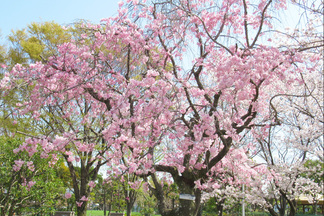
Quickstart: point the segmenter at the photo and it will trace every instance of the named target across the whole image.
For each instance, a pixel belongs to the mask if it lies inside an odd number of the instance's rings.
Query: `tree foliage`
[[[35,214],[52,212],[57,205],[59,200],[62,200],[62,195],[65,190],[59,178],[55,174],[54,168],[48,168],[48,160],[40,159],[40,154],[36,154],[31,157],[26,152],[18,155],[13,151],[23,143],[19,139],[13,138],[8,138],[1,136],[0,139],[0,163],[1,167],[0,172],[0,203],[1,215],[8,215],[32,213]]]
[[[9,65],[22,64],[34,63],[40,61],[49,57],[57,54],[57,46],[64,43],[69,41],[72,37],[72,29],[64,29],[64,27],[54,22],[46,22],[42,23],[31,23],[27,28],[15,31],[12,31],[12,33],[9,37],[9,41],[10,41],[12,45],[8,51],[9,61]]]
[[[308,126],[315,122],[320,127],[323,123],[312,111],[323,113],[321,105],[306,109],[305,97],[316,101],[321,91],[310,89],[308,79],[322,67],[318,64],[322,54],[313,51],[323,47],[323,43],[300,43],[289,46],[282,46],[272,40],[275,22],[273,10],[285,10],[286,1],[263,0],[250,2],[244,0],[222,1],[169,0],[147,2],[134,0],[125,5],[121,2],[118,16],[103,20],[101,25],[82,25],[82,35],[58,46],[54,55],[45,58],[40,62],[15,66],[11,72],[6,74],[0,85],[7,92],[15,88],[27,92],[23,98],[24,102],[17,104],[17,112],[21,115],[29,113],[41,127],[41,135],[26,140],[19,150],[33,153],[40,149],[43,157],[50,157],[55,164],[58,153],[65,159],[70,171],[79,216],[84,215],[92,186],[92,182],[96,180],[100,167],[106,164],[113,168],[111,174],[116,176],[128,173],[153,180],[152,192],[157,199],[159,212],[164,216],[196,216],[200,210],[203,192],[210,193],[231,187],[247,187],[260,190],[261,183],[274,184],[272,198],[279,192],[287,202],[293,202],[294,189],[283,188],[290,180],[278,182],[282,178],[299,175],[288,165],[272,157],[273,149],[280,150],[280,142],[286,150],[295,149],[292,154],[301,154],[295,159],[302,164],[309,149],[320,141],[321,132],[307,133]],[[195,202],[179,199],[179,204],[170,209],[166,208],[164,187],[156,180],[159,172],[167,174],[181,193],[194,195]],[[32,37],[19,45],[25,51],[32,50],[31,58],[36,58],[39,53],[52,54],[51,49],[42,49],[37,38]],[[250,151],[261,149],[266,166],[251,159]],[[289,134],[282,140],[278,133],[273,136],[272,129],[287,130]],[[81,168],[80,179],[76,178],[76,168]],[[18,41],[23,38],[24,32],[17,32]]]

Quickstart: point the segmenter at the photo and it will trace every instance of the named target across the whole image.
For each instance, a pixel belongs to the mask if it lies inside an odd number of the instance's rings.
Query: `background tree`
[[[5,67],[9,72],[15,64],[23,64],[34,63],[43,59],[47,59],[48,57],[57,53],[57,46],[71,39],[72,33],[76,31],[70,27],[69,30],[65,30],[62,26],[54,22],[45,22],[43,23],[32,23],[25,28],[20,30],[14,31],[9,35],[8,39],[10,43],[7,48],[1,47],[1,54],[2,64],[7,66]],[[22,98],[25,97],[26,92],[21,92],[17,89],[11,91],[11,93],[1,97],[1,112],[2,116],[0,126],[3,135],[11,135],[17,131],[32,135],[37,135],[38,124],[37,121],[33,121],[32,117],[26,115],[23,117],[19,115],[14,115],[14,108],[16,104],[21,102]],[[23,89],[29,93],[30,89]],[[0,75],[3,76],[4,72]]]
[[[0,203],[1,215],[28,214],[48,213],[53,211],[58,202],[62,201],[62,195],[65,189],[60,180],[55,174],[54,168],[48,168],[47,161],[41,159],[39,154],[36,154],[31,157],[26,153],[19,155],[14,153],[15,148],[18,148],[22,141],[16,138],[8,138],[1,136],[0,139],[0,163],[1,167],[0,172]],[[23,160],[28,158],[29,161],[24,163]]]
[[[152,195],[152,193],[144,184],[143,186],[139,192],[139,194],[138,198],[136,202],[137,206],[137,211],[138,209],[140,213],[145,216],[149,216],[155,213],[156,213],[157,203],[156,199],[154,195]]]
[[[13,66],[18,63],[23,64],[34,63],[38,61],[41,61],[49,57],[57,54],[57,46],[64,43],[69,41],[72,37],[72,34],[75,30],[71,27],[64,28],[64,27],[54,22],[45,22],[43,23],[32,23],[25,28],[17,31],[12,31],[12,34],[8,38],[11,43],[8,53],[9,61],[9,65]]]
[[[266,161],[270,168],[276,170],[279,176],[279,180],[275,176],[271,191],[273,200],[277,200],[276,205],[281,207],[278,214],[271,209],[272,215],[284,215],[286,210],[286,206],[289,206],[289,215],[296,215],[297,202],[296,198],[302,194],[322,194],[319,184],[310,177],[317,172],[321,173],[323,170],[320,166],[316,169],[307,169],[304,164],[310,159],[318,158],[322,161],[323,143],[323,118],[324,114],[323,103],[323,65],[321,60],[319,61],[313,61],[312,64],[317,65],[317,69],[311,72],[301,71],[299,75],[303,84],[295,85],[284,93],[279,93],[271,99],[271,105],[274,109],[273,114],[277,116],[281,124],[275,127],[269,127],[269,136],[263,140],[259,139],[262,158]],[[318,28],[317,24],[320,26],[322,22],[318,19],[323,15],[323,5],[315,3],[310,6],[307,1],[301,5],[300,1],[297,6],[301,7],[303,12],[300,21],[293,33],[289,33],[288,37],[281,35],[279,44],[283,47],[297,48],[298,50],[303,51],[305,55],[323,54],[323,34],[322,29]],[[303,25],[303,30],[299,25]]]
[[[311,168],[304,165],[312,158],[317,158],[322,150],[322,139],[323,133],[321,129],[323,126],[323,122],[320,117],[323,113],[323,107],[320,105],[323,97],[322,92],[322,81],[321,77],[323,76],[322,72],[316,71],[309,74],[301,73],[303,80],[303,84],[294,86],[290,91],[286,91],[286,94],[279,94],[274,96],[271,100],[271,105],[274,109],[274,113],[282,124],[269,127],[268,137],[262,139],[258,139],[260,146],[260,154],[258,154],[268,165],[269,169],[275,170],[271,181],[265,180],[263,184],[269,186],[266,191],[261,190],[262,185],[256,187],[266,202],[265,204],[272,215],[285,215],[288,208],[289,215],[295,215],[297,208],[297,198],[305,194],[322,194],[320,184],[310,177],[317,173],[323,173],[323,167]],[[257,191],[253,191],[252,199],[256,198]],[[279,208],[279,212],[274,211],[275,207]]]
[[[126,205],[126,214],[127,216],[131,216],[132,209],[137,199],[138,195],[138,191],[140,188],[142,183],[139,179],[139,177],[134,174],[130,174],[132,175],[125,175],[122,182],[122,186],[124,194]]]
[[[14,32],[10,39],[14,46],[9,50],[10,63],[14,64],[19,63],[23,64],[34,63],[38,61],[46,62],[49,56],[55,56],[58,52],[58,45],[63,43],[71,39],[72,35],[76,40],[81,38],[82,31],[87,29],[81,30],[81,23],[75,24],[74,28],[70,28],[65,31],[62,26],[52,22],[47,22],[40,24],[33,23],[26,29]],[[27,125],[23,125],[20,121],[18,125],[25,130],[20,130],[16,127],[13,127],[12,131],[17,131],[23,135],[32,136],[35,138],[39,135],[51,136],[53,139],[56,135],[63,134],[72,130],[80,130],[73,127],[73,121],[78,127],[82,125],[80,118],[79,119],[80,111],[84,117],[91,111],[91,105],[82,99],[79,101],[75,101],[75,105],[80,108],[75,110],[77,114],[73,117],[69,116],[67,121],[62,122],[61,117],[64,113],[56,105],[44,107],[39,117],[43,120],[30,121],[30,117],[35,117],[35,112],[34,114],[28,111],[22,115],[15,113],[13,107],[21,101],[19,99],[29,97],[33,87],[22,87],[6,93],[2,99],[8,98],[2,103],[10,110],[3,113],[9,123],[3,122],[6,126],[5,129],[8,130],[7,125],[12,125],[12,122],[17,120],[14,116],[24,116],[18,120],[27,120],[28,124],[32,122],[33,126]],[[79,151],[80,156],[75,159],[78,160],[81,158],[80,164],[74,164],[72,158],[69,154],[71,153],[70,146],[67,146],[63,156],[69,166],[70,174],[73,184],[73,190],[76,200],[79,204],[78,208],[85,212],[86,203],[91,189],[88,184],[91,180],[95,180],[99,169],[105,162],[96,163],[96,167],[92,168],[95,161],[92,161],[91,154],[99,156],[104,152],[100,153],[96,152],[92,153],[82,153],[83,149]],[[101,138],[96,136],[89,139],[85,137],[91,137],[91,133],[80,140],[94,141],[102,144]],[[87,133],[91,132],[91,128],[85,129],[84,127],[81,131]],[[75,173],[79,166],[81,168],[79,173]],[[56,161],[57,155],[52,155]],[[94,123],[93,128],[98,127]],[[17,101],[11,100],[16,97]],[[88,44],[92,41],[88,39]],[[95,128],[100,131],[101,129]]]
[[[5,64],[6,62],[6,51],[5,46],[1,45],[0,45],[0,62],[1,64]]]
[[[324,177],[324,163],[318,160],[307,160],[304,165],[307,169],[308,172],[302,173],[301,176],[307,179],[311,179],[314,183],[313,184],[321,186],[319,187],[320,188],[308,185],[302,185],[305,187],[309,187],[310,189],[311,190],[307,190],[306,195],[311,198],[310,199],[310,203],[313,203],[313,213],[316,214],[318,213],[318,203],[321,198],[324,194],[321,187],[323,185]]]
[[[108,211],[108,215],[109,215],[111,211],[123,212],[126,206],[127,209],[127,204],[130,200],[128,196],[131,194],[126,191],[131,189],[126,186],[127,182],[123,180],[122,182],[120,178],[116,179],[115,178],[104,179],[103,179],[101,175],[98,179],[98,182],[95,187],[94,190],[93,198],[95,202],[100,204],[101,207],[104,211],[104,215],[106,215],[106,211]],[[131,202],[133,202],[132,199]]]

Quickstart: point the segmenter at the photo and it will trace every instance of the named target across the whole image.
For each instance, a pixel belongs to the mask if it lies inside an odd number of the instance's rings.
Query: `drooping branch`
[[[247,46],[248,47],[250,47],[249,40],[248,26],[247,19],[248,12],[247,11],[247,5],[246,0],[243,0],[244,12],[244,24],[245,34],[245,38]]]
[[[272,0],[269,0],[269,1],[266,5],[261,14],[261,18],[259,28],[257,33],[250,47],[248,48],[253,48],[259,38],[260,35],[262,30],[265,19],[266,12],[268,8],[272,2]]]

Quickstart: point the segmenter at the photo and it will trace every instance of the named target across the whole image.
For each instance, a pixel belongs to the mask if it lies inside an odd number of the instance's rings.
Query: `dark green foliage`
[[[35,214],[38,213],[44,213],[53,211],[55,207],[62,198],[65,190],[61,181],[55,174],[54,169],[48,167],[49,160],[40,158],[40,155],[36,153],[31,156],[26,152],[19,152],[19,154],[15,154],[13,150],[19,147],[22,143],[21,139],[4,137],[0,138],[0,197],[1,215],[12,215],[15,213],[22,213],[26,212]],[[25,160],[25,162],[19,170],[13,170],[17,160]],[[33,166],[28,167],[26,162],[33,162]],[[35,184],[29,188],[30,183],[34,183]]]

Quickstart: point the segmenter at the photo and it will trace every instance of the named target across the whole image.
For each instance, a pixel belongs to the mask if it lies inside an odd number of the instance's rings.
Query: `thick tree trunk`
[[[290,207],[289,210],[290,210],[289,212],[289,216],[295,216],[296,214],[297,204],[296,200],[292,199],[294,200],[292,200],[288,198],[286,193],[281,190],[280,191],[281,195],[282,194],[283,199],[285,199],[285,202],[288,203],[289,207]]]
[[[127,216],[131,216],[131,214],[132,206],[128,204],[127,205],[127,210],[126,214]]]
[[[87,202],[84,202],[81,207],[77,207],[77,216],[86,216],[87,214]]]
[[[271,216],[278,216],[278,215],[274,210],[273,208],[269,207],[267,208]]]
[[[180,207],[176,215],[174,216],[197,216],[199,212],[200,208],[201,196],[201,191],[200,191],[189,185],[185,184],[181,184],[180,188],[180,193],[184,194],[188,194],[196,196],[194,201],[188,200],[180,199]]]
[[[286,209],[287,203],[286,205],[286,200],[283,195],[282,197],[281,195],[280,199],[280,203],[279,214],[281,216],[285,216]]]
[[[315,212],[312,212],[316,215],[317,215],[317,211],[318,213],[317,208],[317,202],[318,204],[317,200],[313,205],[313,211]]]
[[[186,194],[195,196],[195,200],[189,200],[181,199],[179,200],[180,204],[179,206],[173,206],[172,210],[167,208],[166,201],[163,186],[158,180],[155,173],[150,174],[152,178],[155,187],[151,187],[148,183],[150,189],[153,193],[157,200],[158,207],[159,213],[163,216],[198,216],[200,210],[201,195],[201,191],[195,188],[195,182],[194,184],[195,179],[192,173],[189,172],[184,175],[179,175],[175,168],[170,171],[172,175],[175,183],[178,187],[180,194]]]
[[[290,204],[290,209],[289,216],[295,216],[296,214],[296,212],[297,206],[295,201],[292,201],[288,204]]]
[[[133,190],[129,190],[127,186],[127,188],[124,187],[125,191],[125,196],[128,197],[128,200],[126,200],[126,206],[127,210],[126,214],[127,216],[131,216],[131,211],[134,205],[137,198],[137,192]],[[132,181],[134,182],[135,180],[133,179]]]

